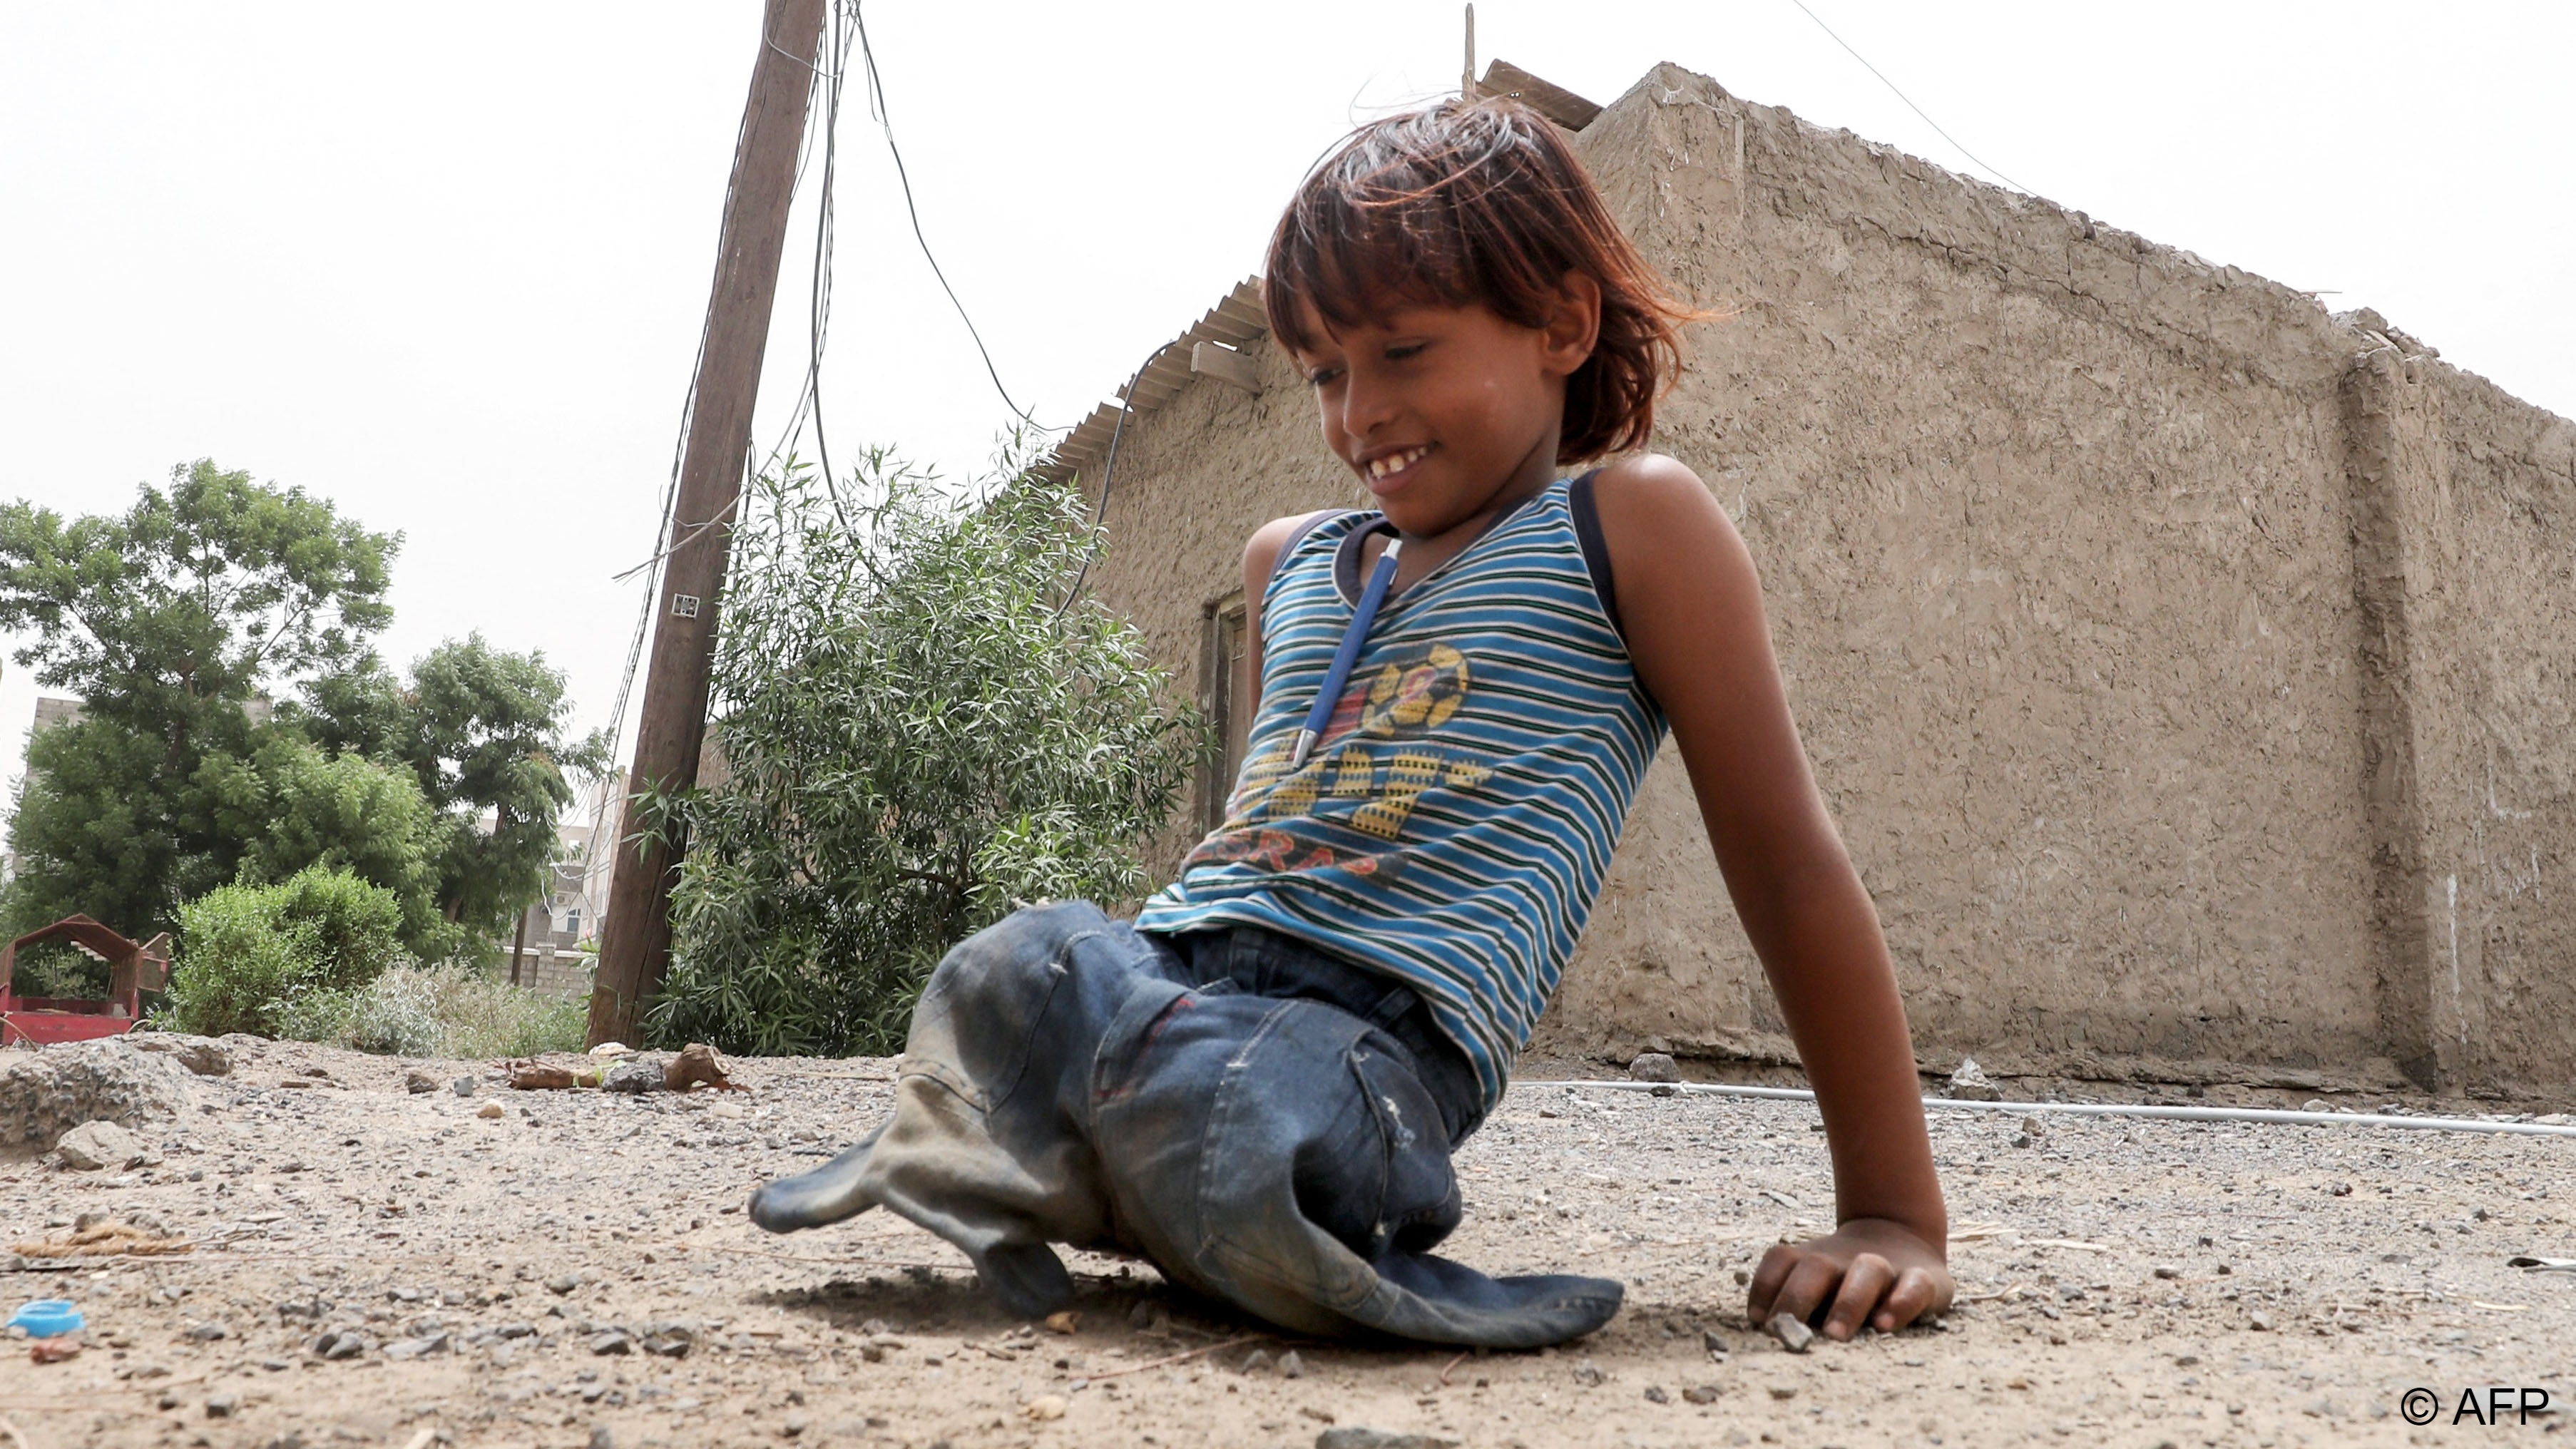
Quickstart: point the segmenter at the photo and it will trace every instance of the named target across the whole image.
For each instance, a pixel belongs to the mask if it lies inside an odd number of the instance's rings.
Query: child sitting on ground
[[[1619,1283],[1571,1275],[1494,1278],[1429,1252],[1462,1217],[1450,1156],[1493,1107],[1583,928],[1635,792],[1668,727],[1680,744],[1724,878],[1801,1052],[1828,1131],[1839,1213],[1833,1233],[1770,1250],[1750,1283],[1750,1315],[1818,1321],[1830,1337],[1898,1328],[1948,1305],[1944,1215],[1903,1008],[1873,910],[1814,787],[1774,664],[1754,565],[1729,520],[1689,468],[1641,448],[1690,319],[1617,229],[1587,175],[1549,122],[1513,101],[1446,103],[1364,126],[1305,181],[1276,230],[1263,281],[1270,329],[1313,386],[1325,440],[1378,506],[1274,521],[1253,535],[1243,561],[1259,707],[1226,819],[1131,925],[1078,902],[1024,910],[957,946],[918,1003],[890,1121],[832,1164],[760,1189],[751,1216],[774,1232],[818,1225],[882,1204],[962,1247],[1007,1306],[1032,1317],[1065,1305],[1073,1287],[1050,1242],[1145,1255],[1170,1279],[1299,1332],[1512,1348],[1557,1342],[1600,1328],[1619,1308]],[[1616,454],[1616,461],[1567,480],[1559,467]]]

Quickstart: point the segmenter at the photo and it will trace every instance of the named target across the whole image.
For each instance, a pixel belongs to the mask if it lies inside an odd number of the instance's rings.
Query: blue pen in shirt
[[[1401,540],[1391,538],[1370,576],[1316,698],[1296,738],[1289,764],[1291,771],[1301,768],[1313,751],[1330,719],[1395,574]]]

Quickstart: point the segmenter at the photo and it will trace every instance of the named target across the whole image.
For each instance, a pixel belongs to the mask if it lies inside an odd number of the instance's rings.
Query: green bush
[[[399,964],[355,990],[320,990],[298,997],[280,1014],[281,1035],[380,1054],[467,1059],[582,1050],[587,1022],[587,996],[557,996],[512,987],[487,970],[458,961],[433,965]]]
[[[648,1018],[653,1039],[757,1054],[895,1052],[926,975],[953,943],[1025,902],[1048,897],[1124,901],[1144,887],[1137,844],[1165,821],[1208,742],[1200,717],[1148,658],[1137,630],[1089,599],[1066,605],[1096,540],[1081,494],[1005,463],[1003,482],[973,506],[877,451],[842,485],[795,467],[748,490],[718,636],[712,740],[724,763],[721,779],[700,793],[645,797],[647,818],[684,828],[690,846],[673,897],[673,959],[665,994]]]
[[[393,893],[344,871],[311,866],[275,886],[237,884],[219,888],[181,907],[179,950],[168,995],[157,1018],[168,1029],[212,1035],[240,1031],[272,1036],[296,1034],[290,1027],[313,1028],[316,1012],[327,1013],[333,1000],[366,987],[402,959],[403,906]]]
[[[67,942],[57,940],[33,944],[18,951],[13,964],[11,991],[22,997],[103,1000],[109,987],[110,973],[108,965],[80,951]]]

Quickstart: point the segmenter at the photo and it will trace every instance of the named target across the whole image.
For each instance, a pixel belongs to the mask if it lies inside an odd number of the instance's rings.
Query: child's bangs
[[[1405,306],[1454,307],[1489,301],[1466,241],[1436,196],[1419,191],[1383,196],[1355,196],[1336,186],[1311,199],[1297,245],[1279,259],[1287,265],[1272,275],[1265,299],[1274,333],[1291,348],[1309,350],[1318,340],[1308,331],[1315,323],[1335,334],[1361,324],[1381,323]]]
[[[1265,309],[1273,336],[1291,350],[1314,351],[1317,326],[1330,333],[1381,320],[1406,306],[1484,306],[1514,326],[1542,327],[1558,308],[1567,275],[1586,274],[1601,288],[1600,328],[1594,356],[1568,380],[1560,462],[1645,445],[1657,395],[1680,364],[1676,324],[1710,315],[1676,300],[1620,231],[1581,164],[1552,123],[1513,99],[1490,99],[1445,103],[1363,126],[1305,179],[1274,231],[1263,280]]]

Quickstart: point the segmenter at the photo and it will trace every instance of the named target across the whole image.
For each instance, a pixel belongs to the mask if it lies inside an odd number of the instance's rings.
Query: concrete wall
[[[1695,468],[1738,524],[1760,564],[1784,674],[1826,797],[1880,909],[1927,1065],[1967,1052],[2003,1069],[2190,1078],[2242,1072],[2387,1084],[2401,1072],[2466,1089],[2576,1084],[2576,983],[2549,969],[2576,947],[2576,896],[2547,893],[2576,794],[2571,426],[2448,367],[2374,318],[2335,320],[2310,297],[1728,95],[1706,79],[1661,66],[1576,138],[1626,228],[1684,290],[1735,314],[1692,329],[1692,364],[1660,415],[1655,446]],[[1205,690],[1205,616],[1239,585],[1241,541],[1268,517],[1358,501],[1284,356],[1262,341],[1259,396],[1202,380],[1129,428],[1106,513],[1112,540],[1093,577],[1179,676]],[[1541,1049],[1616,1055],[1642,1047],[1781,1060],[1781,1023],[1712,862],[1675,752],[1651,774],[1583,948],[1541,1033]]]

